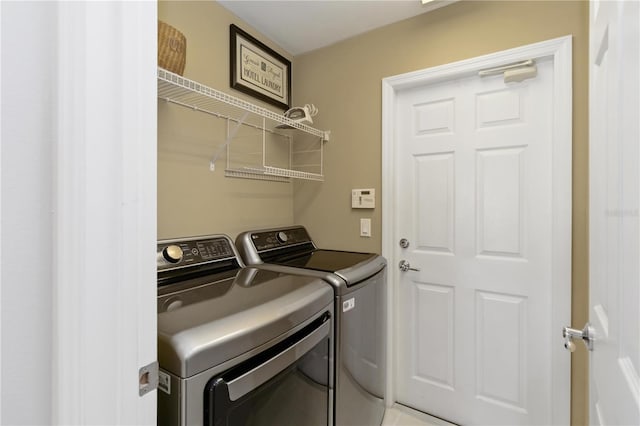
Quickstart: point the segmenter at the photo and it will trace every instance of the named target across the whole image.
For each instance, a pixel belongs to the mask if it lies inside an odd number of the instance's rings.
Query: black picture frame
[[[291,62],[250,35],[232,23],[230,29],[230,84],[232,88],[283,109],[289,109],[291,104]]]

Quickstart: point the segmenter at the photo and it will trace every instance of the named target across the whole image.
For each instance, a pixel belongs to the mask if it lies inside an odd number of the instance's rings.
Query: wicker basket
[[[186,61],[186,37],[179,31],[175,28],[161,21],[158,21],[158,66],[180,75],[183,75]]]

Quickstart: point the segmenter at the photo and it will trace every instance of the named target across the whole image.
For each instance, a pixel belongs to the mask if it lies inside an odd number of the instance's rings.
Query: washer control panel
[[[173,268],[212,262],[236,257],[231,241],[225,236],[206,237],[183,240],[169,240],[157,242],[157,267],[159,271]]]
[[[251,238],[253,245],[258,252],[305,243],[311,242],[311,239],[304,227],[292,228],[275,230],[252,233]]]

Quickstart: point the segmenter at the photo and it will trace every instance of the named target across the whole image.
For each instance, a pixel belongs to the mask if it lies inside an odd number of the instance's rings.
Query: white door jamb
[[[157,5],[153,2],[60,2],[58,6],[58,45],[57,126],[53,186],[54,196],[53,299],[52,423],[61,425],[76,424],[156,424],[156,391],[139,396],[139,368],[156,361],[156,274],[155,270],[156,222],[156,160],[157,130],[156,45]]]

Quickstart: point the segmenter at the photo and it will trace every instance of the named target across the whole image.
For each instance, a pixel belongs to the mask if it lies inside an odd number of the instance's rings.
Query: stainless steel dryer
[[[160,368],[158,399],[158,425],[226,426],[237,425],[327,425],[333,423],[333,292],[321,279],[243,267],[231,240],[227,236],[216,235],[188,239],[159,241],[157,247],[158,283],[158,356]]]
[[[243,232],[236,238],[236,246],[244,261],[261,269],[322,278],[335,290],[335,340],[336,344],[335,383],[335,425],[340,426],[367,426],[380,425],[384,415],[384,395],[386,376],[385,366],[386,352],[386,260],[377,254],[318,249],[303,226]]]

